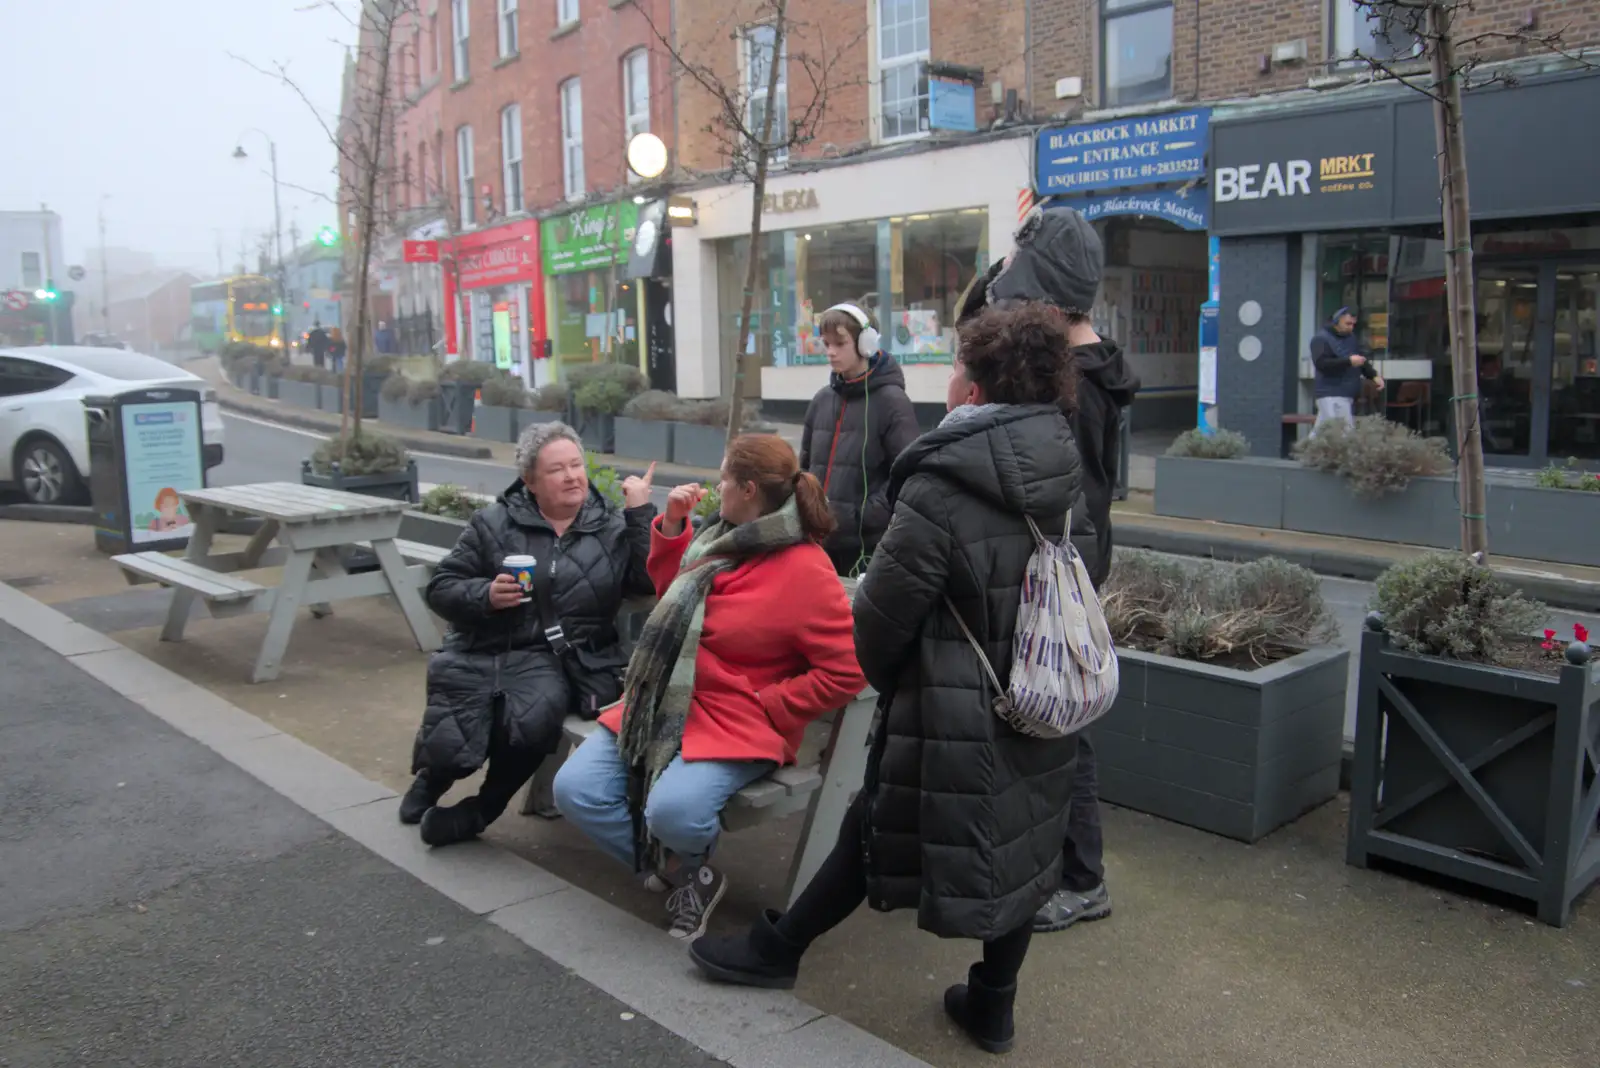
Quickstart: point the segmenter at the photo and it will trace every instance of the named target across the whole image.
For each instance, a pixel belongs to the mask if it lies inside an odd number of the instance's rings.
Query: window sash
[[[1373,58],[1381,60],[1409,58],[1419,53],[1418,42],[1397,22],[1376,17],[1376,13],[1358,7],[1349,0],[1330,0],[1330,19],[1331,59],[1346,64],[1360,65],[1360,61],[1349,59],[1354,51],[1363,50]]]
[[[458,128],[457,135],[459,211],[462,226],[471,226],[476,224],[476,204],[472,130],[469,125]]]
[[[470,20],[468,0],[452,0],[452,20],[454,80],[458,82],[466,80],[470,74],[468,45],[470,36]]]
[[[878,38],[880,68],[896,60],[905,61],[920,58],[926,59],[930,51],[929,28],[929,0],[910,0],[910,18],[892,21],[888,13],[900,7],[894,0],[879,0]]]
[[[560,90],[563,155],[564,191],[567,199],[576,199],[582,196],[586,189],[583,152],[583,133],[581,83],[579,79],[573,78],[563,83]]]
[[[1102,11],[1100,22],[1100,47],[1101,61],[1100,82],[1104,99],[1103,104],[1110,107],[1127,106],[1169,98],[1174,90],[1173,73],[1169,68],[1165,90],[1153,97],[1140,96],[1136,99],[1122,99],[1111,79],[1111,64],[1106,61],[1112,25],[1122,20],[1129,20],[1157,11],[1166,11],[1170,20],[1175,15],[1175,0],[1121,0],[1121,2],[1108,4]],[[1121,87],[1125,91],[1141,83],[1129,83]],[[1169,25],[1169,36],[1175,36]]]
[[[770,26],[756,26],[747,30],[743,38],[746,93],[746,124],[753,138],[759,135],[767,102],[771,59],[776,31]],[[777,99],[774,118],[773,132],[780,145],[771,150],[768,158],[769,164],[782,165],[788,161],[788,147],[781,143],[787,140],[785,129],[788,120],[787,105],[787,46],[778,58]]]
[[[641,49],[629,54],[624,63],[624,116],[625,134],[629,139],[639,133],[648,132],[650,127],[650,90],[648,53]]]
[[[25,251],[21,253],[21,275],[23,288],[37,290],[43,286],[42,256],[39,252]]]
[[[520,213],[524,207],[522,180],[522,143],[520,116],[520,105],[511,105],[502,110],[501,123],[502,153],[505,209],[508,214]]]
[[[558,26],[564,26],[579,20],[580,11],[579,0],[558,0],[558,7],[557,16]]]
[[[518,30],[518,0],[498,0],[499,10],[499,54],[501,58],[507,58],[518,53],[519,49]]]

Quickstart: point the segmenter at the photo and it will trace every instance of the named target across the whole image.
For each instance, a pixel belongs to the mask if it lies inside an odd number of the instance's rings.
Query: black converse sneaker
[[[689,873],[685,883],[673,890],[666,900],[666,908],[672,919],[669,933],[676,938],[691,942],[704,934],[710,915],[725,894],[728,882],[724,875],[710,866],[703,864]]]

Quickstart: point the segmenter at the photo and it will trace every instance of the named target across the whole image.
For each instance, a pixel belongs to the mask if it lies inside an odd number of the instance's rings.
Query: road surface
[[[459,1064],[483,1068],[705,1068],[722,1063],[376,856],[8,625],[0,624],[0,676],[8,680],[8,700],[0,704],[0,803],[9,827],[0,842],[0,1066],[240,1065],[250,1068],[437,1068]]]

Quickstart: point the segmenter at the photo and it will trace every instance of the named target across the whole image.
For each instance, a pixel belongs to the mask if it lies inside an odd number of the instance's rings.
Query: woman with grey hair
[[[583,447],[577,433],[561,422],[528,427],[516,446],[520,478],[492,504],[476,513],[425,589],[429,607],[451,625],[443,646],[429,661],[426,712],[413,749],[414,781],[399,806],[402,823],[421,823],[421,837],[428,845],[441,846],[475,837],[501,813],[559,741],[563,718],[572,712],[592,718],[620,697],[626,660],[614,622],[625,598],[655,593],[646,566],[656,508],[650,503],[653,471],[623,481],[624,506],[620,511],[588,482]],[[516,578],[503,572],[503,560],[512,554],[535,558],[536,592],[546,592],[554,619],[541,618],[542,595],[527,599]],[[437,805],[450,786],[488,764],[478,793],[450,807]]]

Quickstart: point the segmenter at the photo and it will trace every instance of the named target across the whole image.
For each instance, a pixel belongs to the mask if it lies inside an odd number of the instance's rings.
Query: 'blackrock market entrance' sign
[[[1204,175],[1210,109],[1201,109],[1142,116],[1097,124],[1051,128],[1040,132],[1035,144],[1035,192],[1044,196],[1187,181]]]

